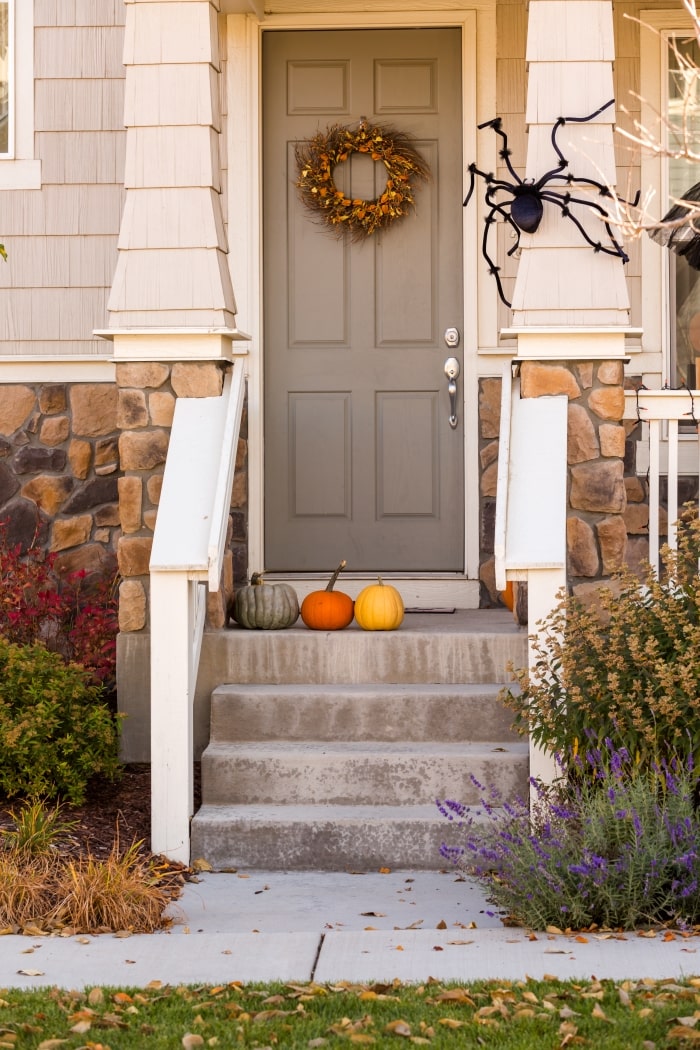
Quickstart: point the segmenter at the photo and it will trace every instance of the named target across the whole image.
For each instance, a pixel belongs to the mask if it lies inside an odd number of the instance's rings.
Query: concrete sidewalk
[[[444,981],[466,981],[483,978],[520,979],[550,975],[562,978],[676,978],[700,974],[700,939],[599,935],[573,936],[538,934],[536,938],[519,928],[504,928],[477,883],[452,872],[403,872],[358,874],[322,872],[203,874],[198,883],[188,883],[179,902],[170,909],[175,920],[171,930],[152,935],[53,937],[3,936],[0,940],[0,988],[55,985],[77,989],[92,985],[142,986],[155,979],[169,984],[268,981],[389,981],[422,982],[431,977]]]

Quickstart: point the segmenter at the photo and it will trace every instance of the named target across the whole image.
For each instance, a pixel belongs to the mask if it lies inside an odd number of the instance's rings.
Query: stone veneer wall
[[[67,573],[81,569],[100,574],[114,572],[119,527],[117,391],[113,384],[95,383],[49,384],[6,384],[0,390],[0,521],[5,522],[6,538],[11,545],[20,543],[24,549],[35,544],[56,553],[57,570]]]
[[[648,556],[648,541],[643,538],[648,526],[647,487],[634,473],[634,424],[628,427],[621,422],[624,408],[624,369],[620,361],[554,362],[521,362],[521,395],[525,397],[564,394],[569,398],[568,419],[568,445],[567,574],[574,593],[585,594],[599,579],[606,577],[626,563],[635,566]],[[482,605],[495,605],[500,601],[495,586],[493,551],[501,379],[484,378],[480,384],[479,409],[481,477],[480,508]]]
[[[121,530],[117,551],[119,568],[122,578],[119,595],[119,624],[121,632],[137,632],[148,628],[148,567],[176,398],[221,396],[225,366],[212,362],[144,363],[117,363],[119,447],[122,475],[118,480]],[[237,454],[222,589],[208,598],[208,625],[217,629],[226,626],[234,586],[244,582],[247,562],[247,442],[244,418]]]

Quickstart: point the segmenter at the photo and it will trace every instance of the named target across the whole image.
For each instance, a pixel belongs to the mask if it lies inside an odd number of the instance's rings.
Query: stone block
[[[622,385],[624,381],[624,373],[623,362],[616,360],[602,361],[598,367],[597,374],[597,378],[600,383],[607,385]]]
[[[479,386],[479,429],[480,437],[484,439],[491,439],[499,437],[502,380],[493,378],[481,379]]]
[[[497,460],[499,452],[499,442],[496,440],[491,442],[480,450],[480,461],[482,469],[485,469],[488,465]]]
[[[601,419],[619,421],[623,418],[625,404],[624,391],[621,386],[599,387],[591,391],[588,398],[588,405],[590,410]]]
[[[208,591],[206,603],[206,620],[207,626],[213,629],[221,629],[227,626],[228,618],[228,611],[225,596],[220,588],[219,591],[215,592]]]
[[[59,553],[56,557],[55,565],[58,572],[65,575],[82,570],[87,573],[87,581],[112,577],[115,572],[115,555],[101,544],[93,542],[80,547],[70,549]]]
[[[154,532],[157,516],[157,510],[154,509],[143,511],[143,520],[144,526]]]
[[[92,446],[90,442],[78,439],[74,439],[70,443],[68,450],[68,458],[71,470],[74,476],[78,479],[82,480],[86,478],[89,472],[92,458]]]
[[[51,385],[44,385],[40,388],[38,401],[40,410],[43,414],[48,415],[64,412],[67,406],[66,389],[65,384],[53,384]]]
[[[114,437],[99,439],[95,444],[94,459],[94,463],[95,473],[99,476],[104,476],[113,473],[118,469],[119,465],[118,438]]]
[[[499,598],[495,580],[495,559],[489,558],[480,565],[479,570],[479,576],[482,588],[486,592],[487,602],[482,601],[479,605],[494,605],[498,604]]]
[[[162,488],[163,480],[163,474],[157,474],[148,478],[146,485],[146,489],[148,497],[152,504],[158,505]]]
[[[79,513],[83,511],[90,510],[104,503],[114,503],[118,500],[117,478],[113,476],[99,477],[89,480],[74,493],[64,508],[65,513]]]
[[[602,579],[596,582],[587,582],[574,585],[572,589],[574,595],[587,608],[593,607],[599,610],[601,590],[606,590],[611,591],[615,594],[619,593],[620,585],[617,580]],[[601,617],[601,621],[603,624],[608,617]]]
[[[107,528],[100,529],[95,529],[94,534],[94,541],[104,544],[108,544],[111,539],[111,531]]]
[[[54,516],[66,501],[74,486],[74,481],[70,476],[40,475],[27,482],[22,488],[22,497],[31,500],[49,516]]]
[[[567,418],[567,459],[569,464],[584,462],[598,458],[600,451],[595,427],[588,413],[582,405],[569,403]]]
[[[600,569],[600,561],[594,532],[590,525],[582,519],[576,516],[569,516],[567,520],[566,528],[567,534],[567,549],[570,575],[580,577],[593,577],[597,575]]]
[[[648,535],[649,521],[649,508],[647,504],[643,503],[628,503],[624,512],[624,520],[628,534],[637,535]]]
[[[234,474],[234,478],[232,488],[231,502],[230,504],[231,508],[241,508],[246,506],[247,502],[248,488],[247,484],[248,480],[246,471],[239,471]]]
[[[625,506],[625,491],[623,473],[623,463],[619,460],[607,459],[578,464],[571,467],[570,505],[573,509],[605,513],[622,513]]]
[[[119,630],[131,632],[140,630],[146,625],[146,614],[147,604],[145,590],[141,582],[134,580],[122,580],[119,589]]]
[[[121,537],[118,544],[117,554],[119,570],[124,577],[148,575],[152,543],[152,537]]]
[[[91,515],[87,514],[67,519],[59,519],[53,522],[50,550],[56,552],[80,546],[88,541],[91,533],[93,520]]]
[[[118,390],[117,425],[122,430],[145,427],[149,420],[145,394],[142,390],[126,388]]]
[[[627,568],[641,579],[645,578],[649,560],[649,543],[648,538],[633,536],[629,536],[626,549],[625,562]]]
[[[581,396],[581,390],[572,371],[563,365],[524,361],[521,366],[521,397],[536,397],[550,395],[565,395],[571,399],[575,399]]]
[[[138,470],[150,470],[164,463],[166,459],[169,440],[169,432],[164,430],[135,431],[126,431],[119,436],[119,450],[121,466],[123,471]]]
[[[166,381],[171,371],[167,364],[156,362],[121,362],[116,364],[116,385],[121,388],[131,387],[139,389],[148,388],[158,388]]]
[[[111,383],[75,384],[70,391],[70,405],[72,413],[72,433],[77,436],[90,437],[102,436],[117,430],[117,388]]]
[[[597,523],[596,530],[600,547],[604,573],[609,574],[619,571],[622,567],[625,561],[627,541],[627,528],[623,516],[618,514],[607,518]]]
[[[148,407],[151,423],[156,426],[171,427],[173,419],[174,411],[176,400],[172,394],[166,391],[157,391],[150,394],[148,400]]]
[[[0,463],[0,506],[7,502],[17,491],[20,485],[15,475],[5,463]]]
[[[96,526],[118,526],[120,522],[119,506],[115,503],[102,505],[96,509],[94,515],[94,519]]]
[[[179,362],[173,365],[171,375],[171,383],[173,390],[178,397],[217,397],[221,395],[223,387],[223,370],[214,362]]]
[[[234,540],[245,542],[247,538],[247,524],[245,514],[238,510],[232,512],[230,516],[231,530],[231,536],[229,541]]]
[[[10,454],[12,452],[13,446],[9,441],[4,438],[0,438],[0,459],[7,458]]]
[[[633,502],[643,502],[646,497],[646,490],[644,484],[640,478],[636,476],[626,476],[625,481],[626,496],[628,503]]]
[[[13,463],[16,474],[35,473],[42,471],[50,471],[59,472],[64,470],[67,458],[65,450],[53,448],[36,447],[27,445],[17,451]]]
[[[1,386],[0,407],[0,435],[9,436],[25,424],[34,409],[36,398],[33,390],[29,386],[10,384],[5,384]]]
[[[576,362],[573,367],[574,373],[581,390],[590,389],[593,384],[593,362]]]
[[[68,416],[60,416],[51,416],[43,420],[40,430],[39,437],[42,444],[52,447],[60,445],[67,440],[70,434],[70,420]]]
[[[119,508],[119,513],[122,530],[126,534],[138,532],[142,525],[142,497],[143,487],[141,477],[130,475],[118,478]]]
[[[599,429],[600,445],[601,454],[605,457],[617,457],[624,460],[626,441],[625,430],[623,426],[610,423],[605,423],[600,425]]]
[[[495,497],[497,491],[498,461],[491,463],[482,473],[480,483],[480,493],[482,497]]]
[[[4,535],[6,543],[10,547],[18,545],[23,553],[33,546],[45,546],[48,532],[48,526],[45,520],[41,517],[37,504],[33,502],[19,498],[15,498],[3,508],[2,515],[4,526]]]

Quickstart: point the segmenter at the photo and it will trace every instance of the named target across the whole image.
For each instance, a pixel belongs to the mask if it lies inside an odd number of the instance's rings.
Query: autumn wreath
[[[298,172],[297,186],[303,203],[327,225],[341,233],[346,230],[356,239],[387,227],[406,214],[415,203],[412,180],[426,180],[429,175],[428,165],[413,146],[411,136],[393,129],[361,121],[356,128],[334,125],[296,147]],[[373,200],[353,199],[337,188],[334,181],[334,168],[353,153],[368,154],[373,161],[381,161],[386,168],[387,180],[381,195]]]

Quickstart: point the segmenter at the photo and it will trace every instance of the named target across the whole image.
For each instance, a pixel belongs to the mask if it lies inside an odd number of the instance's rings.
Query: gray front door
[[[447,356],[461,357],[461,346],[448,350],[443,333],[462,324],[462,233],[461,31],[457,29],[266,32],[263,51],[264,207],[265,568],[273,572],[329,571],[344,557],[350,570],[417,572],[462,571],[464,563],[463,421],[452,427],[444,366]],[[417,188],[415,213],[359,242],[337,237],[304,209],[296,189],[295,144],[335,124],[354,126],[361,118],[411,134],[430,168],[430,180]],[[336,183],[354,198],[375,199],[385,184],[384,166],[356,153],[335,169]]]

